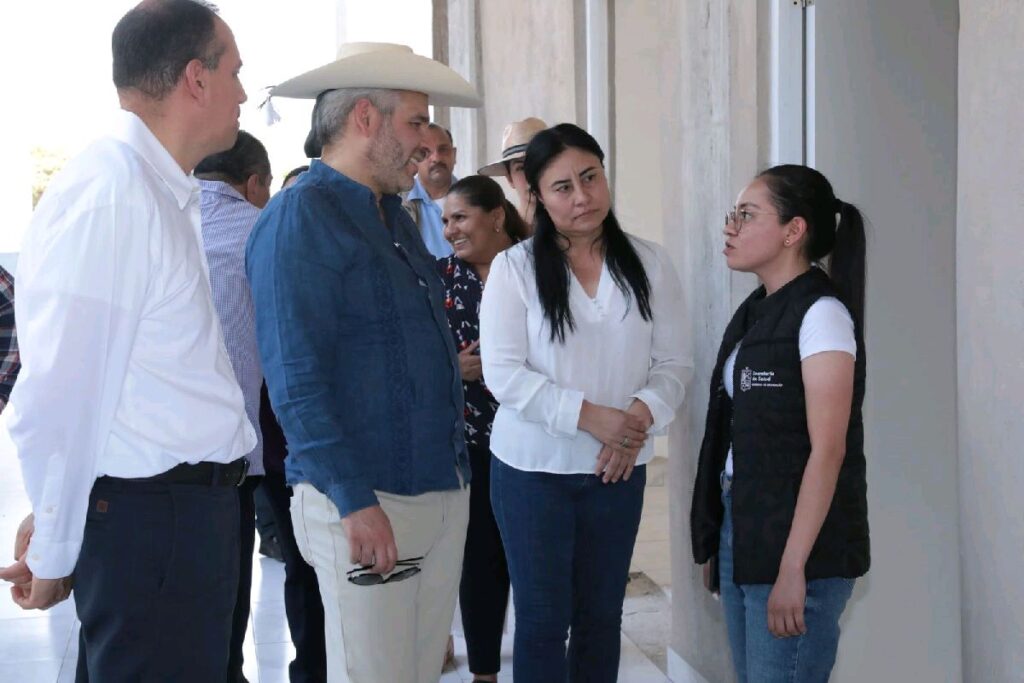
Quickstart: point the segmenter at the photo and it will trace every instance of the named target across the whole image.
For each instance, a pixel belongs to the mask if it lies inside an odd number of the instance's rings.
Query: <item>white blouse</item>
[[[483,380],[500,404],[492,429],[491,450],[504,463],[522,470],[569,474],[593,472],[602,443],[577,427],[583,401],[625,410],[635,397],[646,403],[654,419],[650,434],[663,434],[683,401],[686,383],[692,375],[693,363],[679,278],[665,250],[657,244],[630,236],[650,281],[652,321],[644,321],[634,298],[624,296],[604,264],[595,297],[591,299],[571,272],[569,301],[576,328],[567,332],[564,344],[552,340],[536,289],[531,240],[516,245],[494,258],[484,292],[480,315]],[[639,466],[653,458],[653,443],[649,438],[636,460]]]

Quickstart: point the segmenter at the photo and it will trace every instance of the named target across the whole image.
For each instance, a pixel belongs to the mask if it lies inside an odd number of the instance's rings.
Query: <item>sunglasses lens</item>
[[[379,574],[372,573],[358,574],[347,578],[350,582],[360,586],[371,586],[400,581],[404,580],[417,574],[422,570],[417,566],[412,566],[393,573],[386,578]]]
[[[417,574],[421,571],[419,567],[413,566],[394,573],[388,578],[389,582],[395,582],[404,580]]]
[[[377,585],[383,582],[383,577],[379,574],[366,573],[368,574],[361,574],[349,577],[348,581],[360,586],[368,586]]]

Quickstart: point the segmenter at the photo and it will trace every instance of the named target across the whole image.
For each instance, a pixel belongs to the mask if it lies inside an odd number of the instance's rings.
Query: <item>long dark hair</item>
[[[532,250],[537,290],[544,313],[551,328],[551,341],[565,342],[566,329],[573,332],[575,325],[569,303],[569,265],[563,241],[543,203],[537,200],[534,216],[534,232]],[[642,261],[611,210],[603,222],[601,240],[606,263],[612,278],[629,302],[635,299],[644,320],[651,321],[650,283]],[[556,157],[571,147],[595,155],[603,164],[604,152],[594,138],[576,125],[563,123],[540,132],[529,142],[524,163],[524,173],[532,194],[540,198],[539,177]]]
[[[487,176],[477,175],[472,175],[463,178],[454,183],[449,189],[447,195],[459,195],[471,206],[479,208],[486,212],[492,211],[500,207],[505,210],[504,230],[514,244],[528,236],[527,227],[517,210],[506,197],[499,184]]]
[[[807,222],[806,256],[814,263],[830,256],[828,270],[830,277],[859,326],[863,325],[865,290],[865,261],[866,241],[863,216],[856,206],[836,198],[831,182],[817,170],[801,165],[780,165],[767,169],[757,176],[767,184],[773,204],[783,224],[799,216]]]

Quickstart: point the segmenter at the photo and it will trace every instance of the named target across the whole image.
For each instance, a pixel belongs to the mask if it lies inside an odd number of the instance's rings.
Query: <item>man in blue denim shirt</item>
[[[320,157],[292,188],[272,199],[254,229],[247,249],[247,268],[257,315],[257,335],[271,401],[288,441],[287,480],[294,487],[292,514],[300,551],[317,572],[324,606],[329,680],[416,682],[437,681],[454,608],[467,523],[469,468],[463,433],[463,399],[456,352],[447,326],[441,285],[435,266],[397,194],[411,187],[428,119],[428,92],[445,94],[453,75],[462,94],[476,98],[470,86],[446,67],[393,46],[359,45],[360,57],[378,62],[364,73],[379,76],[404,60],[421,60],[445,71],[441,86],[418,70],[416,80],[402,87],[401,70],[382,88],[352,87],[343,67],[350,56],[279,86],[273,95],[317,97],[310,142]]]

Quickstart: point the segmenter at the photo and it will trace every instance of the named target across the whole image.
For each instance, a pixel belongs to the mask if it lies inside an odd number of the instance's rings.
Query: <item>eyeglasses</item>
[[[737,234],[748,224],[760,215],[773,215],[778,216],[778,213],[766,212],[754,212],[744,209],[728,211],[725,215],[725,226],[735,225]]]
[[[373,565],[359,567],[348,571],[348,581],[360,586],[372,586],[401,581],[412,577],[421,572],[420,568],[417,563],[423,561],[423,556],[396,561],[395,566],[403,568],[386,576],[368,571]]]

